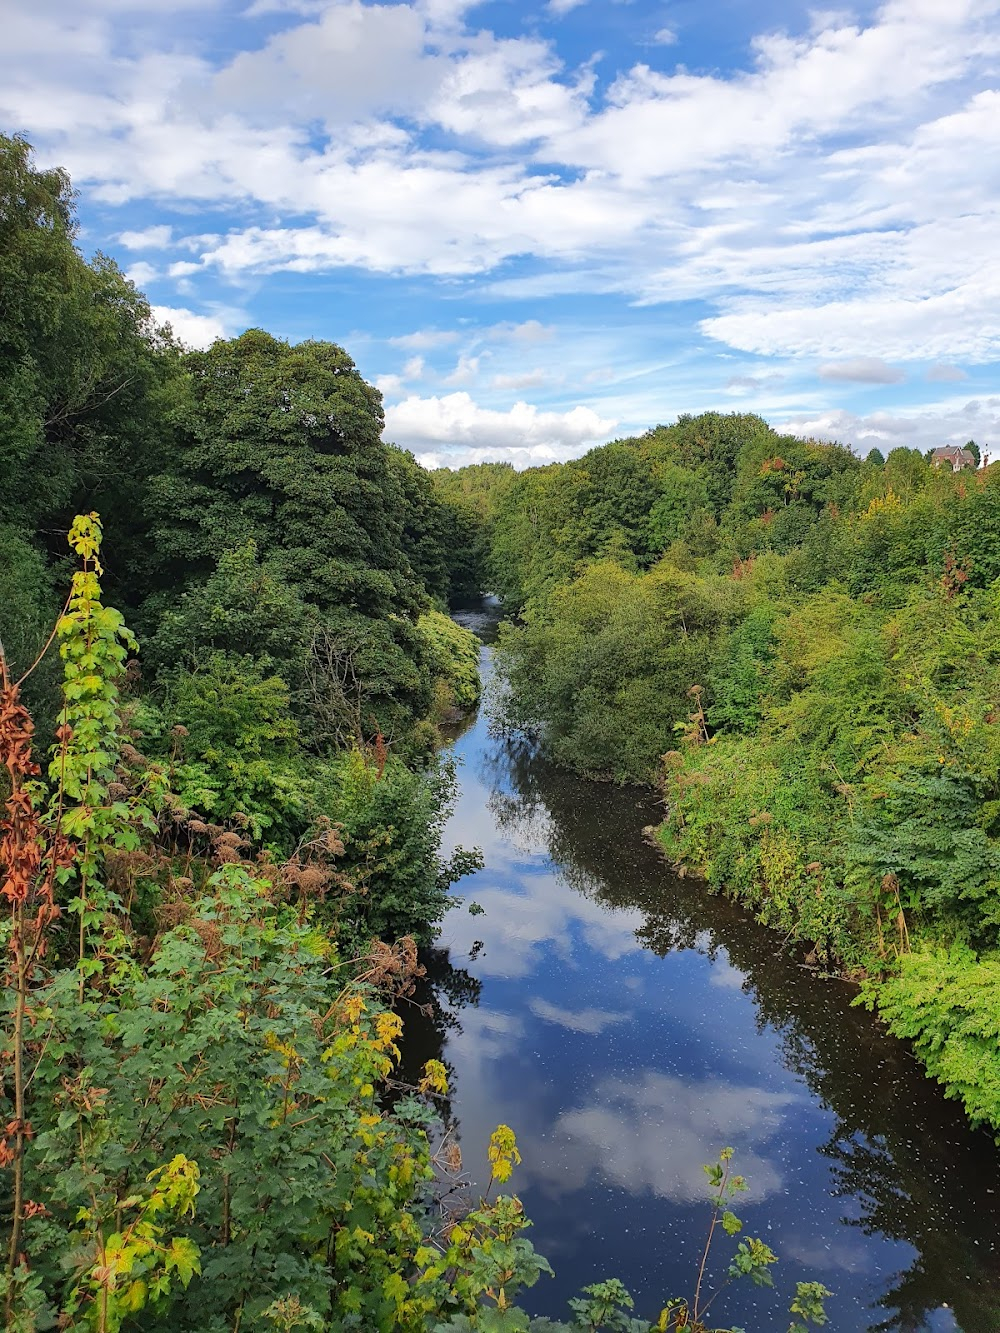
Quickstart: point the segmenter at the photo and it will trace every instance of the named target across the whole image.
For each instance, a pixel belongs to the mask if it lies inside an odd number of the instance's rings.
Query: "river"
[[[524,1302],[533,1314],[566,1316],[566,1300],[587,1282],[617,1275],[636,1297],[636,1313],[651,1319],[667,1295],[690,1295],[709,1219],[702,1166],[730,1144],[751,1188],[736,1211],[779,1255],[774,1292],[734,1283],[712,1308],[712,1319],[757,1333],[784,1333],[794,1281],[814,1277],[836,1292],[828,1304],[830,1333],[866,1333],[870,1330],[995,1333],[1000,1329],[1000,1153],[987,1133],[973,1131],[901,1044],[852,1003],[848,984],[818,976],[734,905],[671,873],[640,831],[659,817],[652,794],[587,782],[547,765],[524,745],[491,733],[485,709],[454,736],[461,791],[444,842],[482,848],[486,866],[457,888],[464,901],[444,919],[438,961],[440,1010],[433,1034],[451,1071],[453,1109],[467,1172],[483,1184],[487,1140],[498,1122],[514,1128],[523,1160],[512,1181],[535,1225],[528,1235],[557,1271],[555,1280],[543,1276]],[[733,1243],[720,1236],[711,1272],[722,1273]],[[456,617],[489,638],[490,617],[470,613]],[[423,1054],[415,1032],[408,1058]],[[483,677],[489,676],[489,647],[483,646]]]

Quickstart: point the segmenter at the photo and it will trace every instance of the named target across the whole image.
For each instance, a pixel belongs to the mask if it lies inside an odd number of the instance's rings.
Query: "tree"
[[[307,342],[294,346],[255,329],[184,358],[190,392],[180,415],[181,441],[172,461],[151,484],[153,587],[143,617],[151,625],[159,618],[163,596],[186,588],[190,597],[210,579],[221,593],[236,552],[251,550],[274,589],[286,589],[276,600],[300,600],[363,663],[367,689],[366,726],[398,733],[408,719],[426,712],[430,688],[419,669],[421,642],[414,623],[427,598],[403,549],[407,506],[401,475],[416,493],[404,464],[380,439],[383,422],[381,395],[361,377],[346,351],[330,342]],[[230,580],[233,595],[225,614],[238,610],[239,587]]]
[[[36,169],[30,145],[22,138],[0,136],[0,423],[0,509],[6,522],[51,534],[67,531],[74,511],[100,508],[109,514],[109,536],[124,565],[134,553],[125,541],[135,521],[142,484],[170,430],[167,408],[177,369],[170,341],[155,330],[148,303],[109,258],[99,255],[88,265],[76,248],[72,188],[64,171]]]

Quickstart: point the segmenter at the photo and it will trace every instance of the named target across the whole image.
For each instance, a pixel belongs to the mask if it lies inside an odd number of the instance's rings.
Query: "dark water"
[[[581,1284],[615,1275],[636,1295],[637,1313],[652,1318],[667,1295],[690,1294],[707,1224],[702,1165],[729,1144],[752,1188],[739,1212],[779,1255],[775,1293],[735,1284],[713,1305],[712,1318],[759,1333],[785,1333],[788,1296],[798,1278],[817,1278],[837,1293],[829,1306],[831,1333],[887,1329],[993,1333],[1000,1328],[1000,1153],[987,1134],[970,1132],[959,1111],[924,1077],[907,1049],[851,1004],[851,987],[815,977],[733,905],[671,875],[639,832],[659,814],[648,794],[587,783],[552,768],[491,731],[484,715],[454,740],[462,792],[445,841],[483,848],[487,865],[459,887],[486,915],[457,908],[446,917],[441,938],[444,1015],[422,1035],[427,1050],[443,1037],[466,1168],[482,1180],[488,1134],[501,1121],[515,1129],[524,1161],[512,1181],[535,1224],[530,1237],[556,1268],[556,1279],[542,1279],[526,1302],[534,1313],[560,1315]],[[722,1237],[713,1268],[721,1273],[731,1243]],[[489,621],[464,616],[478,630]]]

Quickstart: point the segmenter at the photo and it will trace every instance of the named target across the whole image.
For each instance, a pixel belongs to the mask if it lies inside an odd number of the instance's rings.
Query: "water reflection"
[[[462,888],[487,910],[481,917],[458,908],[447,917],[441,942],[451,962],[482,986],[452,1020],[434,1032],[455,1075],[454,1107],[468,1167],[484,1162],[487,1135],[501,1120],[516,1129],[524,1160],[516,1182],[535,1225],[533,1238],[558,1271],[531,1294],[536,1312],[557,1314],[582,1283],[615,1273],[633,1290],[643,1314],[652,1315],[661,1296],[689,1290],[705,1230],[700,1164],[731,1142],[753,1187],[743,1217],[782,1257],[777,1296],[732,1288],[718,1316],[760,1331],[786,1327],[781,1317],[796,1277],[815,1276],[837,1291],[829,1326],[834,1333],[880,1330],[993,1333],[1000,1327],[1000,1265],[995,1238],[1000,1162],[989,1136],[969,1132],[958,1110],[926,1080],[907,1051],[852,1005],[850,987],[811,976],[733,906],[670,874],[638,834],[658,813],[647,794],[585,783],[550,768],[521,743],[491,735],[483,718],[455,740],[463,789],[450,829],[455,842],[483,847],[487,866]]]

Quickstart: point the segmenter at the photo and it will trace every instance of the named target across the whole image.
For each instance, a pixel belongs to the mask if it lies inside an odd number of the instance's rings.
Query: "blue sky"
[[[340,341],[385,395],[388,436],[431,465],[507,457],[519,466],[577,455],[593,444],[701,409],[755,410],[785,429],[869,448],[975,439],[1000,455],[1000,0],[902,0],[820,11],[793,0],[490,0],[416,0],[395,4],[291,0],[0,0],[0,128],[26,133],[42,162],[66,165],[80,193],[81,244],[112,253],[192,346],[257,324],[292,340],[315,336]]]

